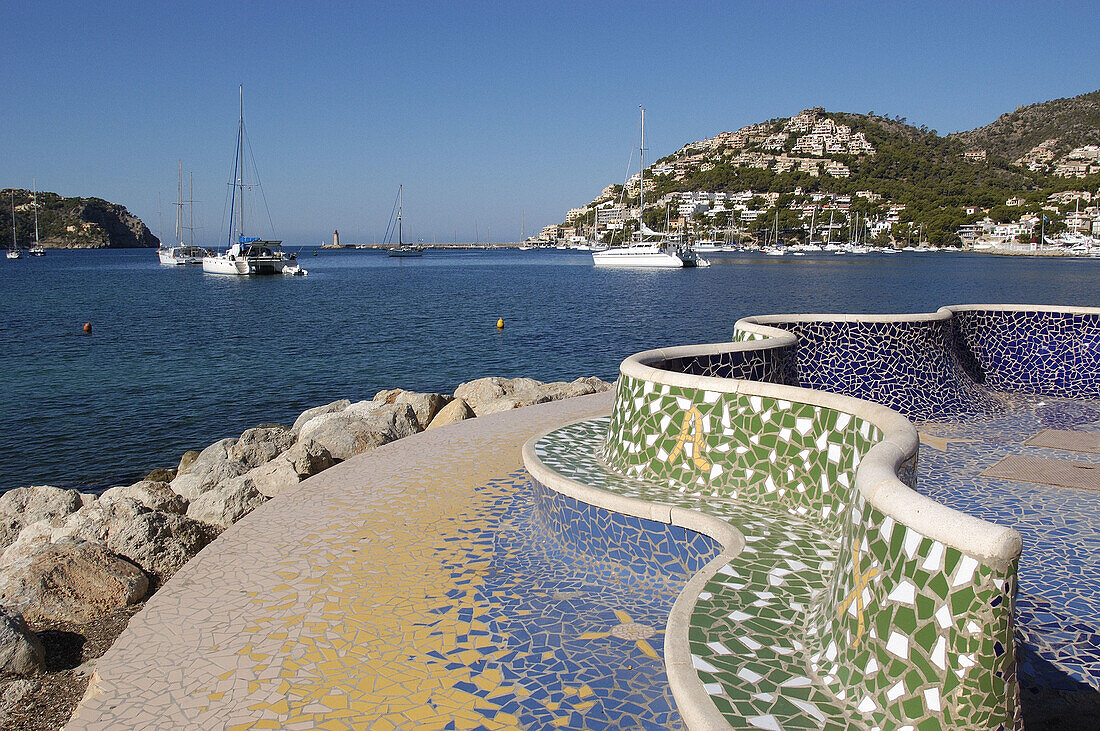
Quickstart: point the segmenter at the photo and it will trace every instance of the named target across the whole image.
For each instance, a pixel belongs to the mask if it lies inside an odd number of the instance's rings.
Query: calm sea
[[[612,380],[623,357],[650,347],[729,340],[735,320],[745,315],[790,312],[923,312],[945,304],[999,302],[1100,306],[1100,260],[1029,259],[953,254],[776,257],[742,255],[714,259],[711,268],[645,272],[594,269],[589,256],[578,252],[430,251],[421,259],[393,259],[368,251],[318,251],[307,248],[300,255],[309,277],[236,278],[205,275],[193,268],[162,268],[153,251],[50,251],[46,257],[0,262],[0,490],[34,483],[97,488],[138,479],[154,466],[174,466],[180,454],[264,422],[290,423],[303,409],[339,398],[364,399],[387,387],[451,393],[460,382],[483,376],[527,376],[546,381],[595,375]],[[93,324],[93,335],[82,334],[85,321]]]

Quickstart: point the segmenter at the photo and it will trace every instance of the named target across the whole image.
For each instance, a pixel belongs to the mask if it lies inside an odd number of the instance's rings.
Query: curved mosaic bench
[[[1013,727],[1020,719],[1013,639],[1013,615],[1020,534],[946,508],[912,491],[918,442],[913,424],[890,409],[850,397],[790,386],[826,348],[806,348],[792,332],[771,325],[802,321],[826,334],[824,323],[839,319],[855,342],[888,326],[932,338],[959,392],[986,395],[979,385],[1059,395],[1095,392],[1099,311],[979,306],[944,308],[930,316],[775,317],[740,320],[733,344],[665,349],[639,354],[623,362],[612,418],[569,425],[527,442],[523,458],[535,482],[588,504],[701,533],[719,542],[723,551],[692,578],[676,602],[667,627],[665,653],[670,683],[685,720],[693,727],[751,726],[762,727]],[[1057,380],[1001,364],[1005,353],[1020,352],[1022,336],[1005,322],[1055,340],[1029,346],[1041,363],[1064,362],[1066,373]],[[904,366],[889,375],[904,386]],[[1064,317],[1075,318],[1076,333],[1066,328]]]
[[[897,315],[774,315],[743,318],[735,326],[734,340],[743,341],[794,337],[797,343],[786,356],[795,364],[786,370],[784,379],[744,377],[840,393],[885,404],[911,418],[930,420],[996,413],[1003,410],[991,391],[1007,391],[1073,398],[1100,398],[1100,308],[1060,308],[1023,305],[969,305],[944,307],[934,313]],[[707,364],[698,362],[685,372],[705,372]]]

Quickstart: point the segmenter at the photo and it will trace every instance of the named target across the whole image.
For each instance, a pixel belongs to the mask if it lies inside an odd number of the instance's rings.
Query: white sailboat
[[[398,242],[397,247],[390,249],[388,253],[389,257],[420,257],[423,253],[423,246],[419,245],[404,245],[402,235],[402,199],[403,185],[399,185],[397,216]]]
[[[14,260],[22,258],[22,252],[18,247],[16,233],[16,221],[14,195],[14,188],[11,192],[11,208],[12,242],[11,246],[6,254],[6,258]]]
[[[35,219],[35,244],[27,252],[32,256],[44,256],[46,252],[44,247],[40,244],[39,235],[39,228],[37,202],[36,180],[32,180],[32,195]]]
[[[283,273],[305,274],[304,270],[292,261],[294,256],[287,257],[283,254],[280,241],[244,236],[244,193],[246,188],[259,187],[259,183],[245,184],[245,174],[245,130],[243,118],[243,85],[240,89],[240,111],[230,210],[229,245],[227,251],[202,258],[202,270],[207,273],[247,276],[252,275],[267,275]]]
[[[610,247],[601,251],[592,251],[593,265],[600,267],[637,268],[676,268],[709,266],[709,262],[697,256],[693,249],[687,245],[676,245],[668,240],[667,234],[660,234],[649,229],[644,223],[644,132],[645,109],[641,108],[640,132],[639,229],[636,240],[629,244]]]
[[[182,161],[179,161],[178,178],[178,195],[176,225],[175,229],[177,245],[170,247],[161,246],[158,250],[158,257],[161,264],[174,266],[185,265],[200,265],[204,257],[216,255],[211,250],[194,246],[193,197],[193,176],[190,183],[190,200],[185,203],[182,197]],[[190,217],[191,225],[187,227],[183,226],[183,208],[186,205],[190,206]],[[183,239],[183,232],[185,228],[190,230],[190,243],[185,243]]]

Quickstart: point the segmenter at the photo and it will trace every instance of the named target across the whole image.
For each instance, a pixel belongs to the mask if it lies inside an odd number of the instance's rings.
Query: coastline
[[[0,602],[9,636],[8,655],[24,658],[18,668],[9,662],[0,681],[0,727],[55,729],[65,725],[87,687],[96,663],[159,588],[230,526],[289,487],[363,452],[423,431],[503,411],[610,390],[614,385],[591,376],[568,382],[544,383],[533,379],[489,377],[463,383],[451,394],[413,392],[397,388],[380,391],[371,400],[332,402],[304,410],[290,427],[269,423],[245,430],[239,437],[216,441],[202,450],[184,452],[176,468],[157,468],[132,485],[116,485],[98,494],[40,485],[13,489],[0,496]]]

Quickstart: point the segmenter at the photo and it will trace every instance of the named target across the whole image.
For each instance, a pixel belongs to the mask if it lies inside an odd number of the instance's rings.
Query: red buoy
[[[83,326],[83,332],[86,334],[91,334],[92,332],[92,326],[90,322],[86,322]]]

